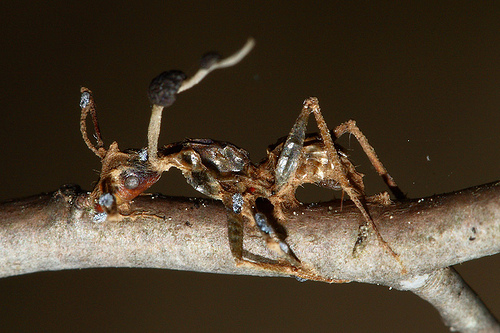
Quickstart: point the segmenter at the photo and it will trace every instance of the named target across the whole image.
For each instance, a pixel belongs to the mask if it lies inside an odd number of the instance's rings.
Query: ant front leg
[[[319,103],[317,98],[312,97],[305,100],[303,108],[292,129],[284,145],[276,166],[275,175],[277,191],[283,191],[289,197],[291,195],[286,193],[296,189],[285,186],[293,182],[295,173],[299,165],[305,134],[306,127],[309,115],[313,113],[319,129],[321,138],[328,158],[333,167],[333,173],[329,176],[341,186],[342,190],[347,193],[361,213],[367,225],[371,227],[382,245],[403,267],[403,271],[406,271],[399,257],[382,237],[369,213],[365,204],[365,197],[363,193],[350,183],[347,171],[339,156],[339,154],[335,147],[329,130],[320,110]],[[348,125],[344,128],[340,128],[337,132],[352,130],[352,133],[357,133],[364,150],[370,148],[373,152],[369,157],[379,173],[387,175],[388,179],[392,180],[378,159],[373,149],[359,130],[357,131]],[[358,251],[363,247],[368,234],[366,226],[362,225],[352,253],[357,256]]]

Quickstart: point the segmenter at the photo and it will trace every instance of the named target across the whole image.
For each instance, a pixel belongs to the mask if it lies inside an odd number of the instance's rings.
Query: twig
[[[290,214],[286,227],[289,236],[287,241],[302,261],[312,266],[322,275],[337,279],[386,285],[401,290],[409,290],[430,302],[441,314],[447,325],[458,331],[500,331],[499,324],[455,271],[446,267],[500,252],[500,181],[452,193],[397,203],[390,206],[369,205],[369,209],[384,238],[397,251],[408,270],[408,274],[402,274],[399,265],[378,243],[376,237],[372,236],[363,252],[356,258],[352,258],[352,249],[362,217],[353,205],[344,205],[340,212],[340,202],[332,202],[298,209]],[[0,276],[10,276],[40,271],[98,267],[139,267],[162,268],[228,274],[244,274],[264,276],[277,276],[268,272],[235,266],[227,238],[226,211],[220,203],[203,199],[170,198],[147,195],[137,198],[132,205],[133,213],[122,222],[95,222],[86,207],[89,194],[74,187],[65,187],[56,192],[2,203],[0,209]],[[250,253],[268,258],[272,255],[253,228],[247,228],[245,247]]]
[[[449,326],[451,331],[470,332],[498,332],[500,328],[497,321],[475,293],[460,276],[454,268],[450,267],[435,271],[429,275],[422,286],[418,288],[412,289],[415,294],[431,303],[440,313],[446,325]]]

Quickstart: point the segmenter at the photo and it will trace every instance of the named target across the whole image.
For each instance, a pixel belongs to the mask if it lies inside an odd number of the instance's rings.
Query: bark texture
[[[385,285],[396,289],[412,291],[435,306],[449,327],[461,331],[500,331],[498,323],[475,294],[450,266],[477,258],[498,253],[500,249],[500,181],[451,193],[397,203],[387,206],[371,204],[369,210],[383,237],[400,256],[408,272],[403,274],[401,267],[379,244],[375,235],[370,236],[363,251],[355,258],[351,253],[363,219],[355,205],[344,202],[341,210],[339,201],[303,206],[291,213],[285,226],[288,236],[287,240],[298,258],[322,275],[330,278]],[[160,268],[229,274],[243,274],[268,276],[277,274],[236,266],[229,249],[225,208],[218,202],[206,199],[180,198],[144,195],[134,200],[130,215],[119,221],[99,221],[86,206],[88,194],[77,186],[68,185],[55,192],[0,203],[0,276],[4,277],[40,271],[98,267],[137,267]],[[266,248],[259,233],[254,228],[246,226],[244,247],[250,257],[269,260],[274,257]]]

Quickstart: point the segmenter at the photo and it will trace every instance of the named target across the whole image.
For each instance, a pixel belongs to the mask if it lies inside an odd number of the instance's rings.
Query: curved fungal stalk
[[[182,92],[191,88],[200,82],[212,71],[221,68],[229,67],[237,64],[252,50],[255,45],[255,41],[253,38],[249,38],[243,47],[238,51],[232,55],[224,59],[220,59],[220,55],[216,53],[212,52],[207,53],[202,57],[202,61],[201,66],[197,73],[188,80],[184,81],[179,89],[178,93]]]
[[[255,44],[254,38],[249,38],[244,46],[238,51],[229,57],[221,59],[220,55],[214,52],[209,52],[203,56],[198,72],[190,78],[186,80],[186,75],[180,71],[168,71],[162,73],[152,80],[148,90],[148,95],[153,105],[148,130],[148,156],[149,161],[153,167],[157,166],[158,160],[158,141],[160,132],[162,112],[164,108],[172,105],[175,101],[177,94],[191,88],[200,82],[212,71],[221,68],[229,67],[237,64],[251,51]]]

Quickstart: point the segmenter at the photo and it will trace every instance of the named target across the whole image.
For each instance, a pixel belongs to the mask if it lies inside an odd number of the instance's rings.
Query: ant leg
[[[277,190],[279,190],[292,179],[298,166],[299,161],[304,139],[307,122],[310,113],[314,114],[327,155],[333,166],[334,170],[337,170],[335,177],[337,181],[348,195],[360,211],[366,222],[374,231],[383,247],[403,266],[403,271],[406,271],[399,257],[383,238],[373,220],[369,214],[364,202],[364,194],[359,192],[350,182],[347,176],[347,173],[340,159],[336,150],[329,130],[320,110],[319,103],[317,98],[312,97],[305,100],[303,108],[286,141],[277,163],[276,170],[276,182]],[[352,253],[356,254],[362,245],[364,240],[367,236],[366,226],[361,226],[359,235]]]
[[[238,266],[243,260],[243,222],[241,214],[236,214],[228,211],[228,236],[230,249],[233,256]]]
[[[386,184],[394,195],[398,200],[402,200],[406,199],[406,195],[403,193],[387,170],[383,165],[377,155],[373,147],[369,143],[366,137],[357,126],[355,120],[350,120],[336,127],[333,131],[336,138],[338,138],[344,134],[347,133],[354,135],[372,164],[376,171],[383,179]]]
[[[360,211],[368,225],[373,229],[383,247],[398,261],[403,268],[403,272],[407,272],[398,255],[383,238],[373,220],[369,214],[364,201],[364,194],[358,192],[350,183],[344,168],[336,150],[331,136],[326,123],[321,113],[317,98],[310,98],[305,101],[314,115],[329,159],[334,166],[334,169],[339,170],[337,175],[338,179],[336,179]],[[367,235],[366,227],[361,226],[359,235],[352,253],[356,255]],[[366,143],[367,145],[367,141],[365,137]],[[380,166],[382,166],[379,161]]]
[[[311,280],[332,283],[345,283],[350,281],[332,279],[321,276],[308,269],[298,266],[294,266],[287,262],[256,262],[243,258],[243,216],[228,210],[228,235],[231,252],[235,260],[237,266],[272,272],[277,274],[293,276],[302,280]]]
[[[254,221],[264,237],[266,241],[267,247],[289,262],[291,264],[295,266],[299,266],[301,265],[300,261],[293,252],[285,240],[284,232],[280,232],[276,229],[280,227],[273,215],[274,207],[268,199],[260,197],[254,203],[255,208],[252,212]]]
[[[232,203],[225,202],[225,206],[231,209],[228,216],[228,232],[231,250],[235,258],[243,258],[243,226],[245,217],[253,220],[265,239],[267,247],[294,266],[300,266],[300,262],[284,239],[283,233],[279,233],[271,221],[274,207],[268,199],[262,198],[257,198],[254,203],[245,202],[243,198],[240,194],[234,194],[231,198]]]

